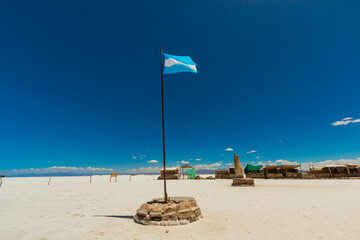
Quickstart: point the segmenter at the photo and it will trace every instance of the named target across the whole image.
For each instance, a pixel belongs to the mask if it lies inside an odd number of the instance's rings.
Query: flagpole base
[[[146,203],[141,205],[137,211],[134,217],[134,221],[141,224],[145,225],[168,226],[185,225],[199,220],[202,216],[200,208],[197,204],[196,200],[191,197],[170,197],[166,203],[163,198],[154,199]]]

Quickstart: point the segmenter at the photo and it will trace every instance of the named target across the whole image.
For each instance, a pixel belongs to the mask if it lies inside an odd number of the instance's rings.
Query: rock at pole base
[[[191,197],[171,197],[166,204],[163,198],[154,199],[146,203],[142,204],[135,214],[134,219],[135,222],[145,225],[168,226],[184,225],[190,223],[194,222],[198,220],[202,217],[201,211],[195,199]]]
[[[245,187],[250,186],[254,187],[255,185],[254,180],[251,178],[233,178],[233,181],[232,186],[236,186]]]

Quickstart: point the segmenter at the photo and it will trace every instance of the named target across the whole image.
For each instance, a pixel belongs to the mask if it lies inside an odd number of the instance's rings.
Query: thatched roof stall
[[[301,178],[301,165],[270,165],[272,166],[267,166],[263,168],[265,178]]]
[[[360,165],[356,164],[346,164],[347,168],[348,167],[350,174],[357,173],[359,173],[360,175]]]
[[[323,170],[325,173],[329,173],[331,178],[337,178],[346,177],[350,177],[351,175],[349,167],[346,165],[340,165],[328,164],[330,165],[325,165],[323,166]]]
[[[360,169],[358,164],[326,164],[328,165],[324,165],[321,167],[312,166],[310,169],[310,174],[312,174],[317,178],[341,178],[356,177],[360,177]]]
[[[186,178],[191,179],[195,177],[195,168],[188,164],[186,164],[180,167],[180,175],[182,179],[185,179],[185,175],[189,176]],[[186,175],[185,173],[186,171]],[[191,174],[188,174],[189,173]]]
[[[323,172],[323,168],[321,167],[315,166],[313,166],[309,168],[309,172],[312,173],[322,173]]]
[[[333,177],[330,174],[330,170],[326,170],[324,169],[326,168],[317,166],[313,166],[309,168],[309,174],[313,175],[314,177],[320,179],[329,178]]]
[[[280,171],[282,171],[284,176],[287,178],[301,178],[301,174],[302,170],[301,169],[301,165],[283,165],[280,167]]]
[[[264,177],[267,179],[272,178],[282,178],[284,177],[282,173],[279,172],[278,167],[280,166],[271,165],[269,166],[265,166],[263,169],[264,173]]]
[[[291,172],[299,172],[299,169],[296,169],[301,167],[301,165],[270,165],[263,168],[266,169],[270,172],[273,172],[282,173],[286,171]]]

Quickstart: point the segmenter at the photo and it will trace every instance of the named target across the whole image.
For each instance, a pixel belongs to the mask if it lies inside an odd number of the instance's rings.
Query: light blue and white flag
[[[164,56],[165,60],[163,73],[166,74],[171,74],[181,72],[190,72],[197,73],[196,62],[195,64],[189,56],[178,56],[166,54],[164,52]]]

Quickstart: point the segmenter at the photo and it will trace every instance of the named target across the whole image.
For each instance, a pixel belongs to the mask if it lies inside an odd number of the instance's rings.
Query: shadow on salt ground
[[[130,215],[93,215],[93,217],[103,217],[118,218],[129,219],[133,220],[134,216]]]

